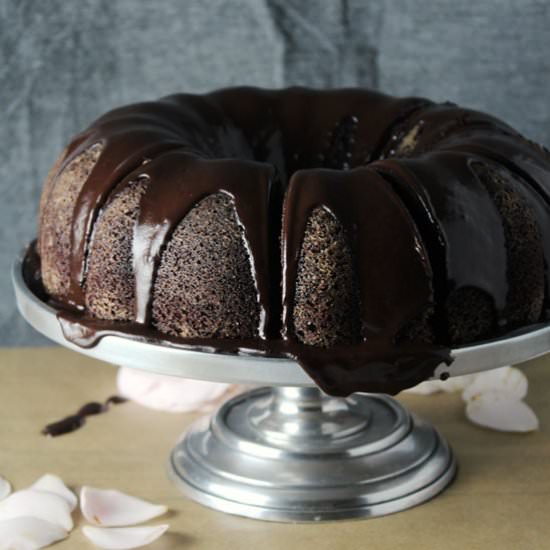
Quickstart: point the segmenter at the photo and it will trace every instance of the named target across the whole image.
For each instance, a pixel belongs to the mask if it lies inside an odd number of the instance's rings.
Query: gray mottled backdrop
[[[43,177],[69,138],[104,111],[118,105],[181,91],[204,91],[227,85],[247,84],[274,87],[296,84],[319,86],[361,85],[374,87],[391,93],[424,95],[437,99],[450,99],[500,116],[534,139],[550,144],[550,30],[550,3],[546,0],[442,0],[422,3],[402,0],[78,0],[0,0],[0,345],[44,343],[24,322],[15,310],[9,279],[9,267],[20,248],[34,236],[37,204]]]

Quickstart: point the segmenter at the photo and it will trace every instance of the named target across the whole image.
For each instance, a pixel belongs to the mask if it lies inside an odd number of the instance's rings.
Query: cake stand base
[[[444,489],[455,478],[456,462],[447,443],[432,426],[410,414],[394,399],[385,395],[357,394],[345,399],[326,396],[315,387],[259,388],[238,396],[225,403],[211,419],[197,421],[172,451],[169,468],[171,476],[184,493],[199,503],[224,512],[257,519],[286,522],[304,522],[371,517],[398,512],[426,501]]]

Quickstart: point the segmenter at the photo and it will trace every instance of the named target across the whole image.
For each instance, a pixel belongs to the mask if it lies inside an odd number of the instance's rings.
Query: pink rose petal
[[[117,382],[118,390],[121,395],[142,405],[153,409],[179,413],[200,410],[214,402],[222,396],[231,388],[231,384],[207,382],[149,373],[135,369],[121,367],[118,372]]]
[[[477,374],[473,383],[466,388],[463,394],[464,401],[468,401],[477,396],[484,393],[491,392],[506,393],[511,398],[518,400],[524,399],[528,391],[528,382],[526,376],[521,370],[511,367],[502,367]]]
[[[8,480],[0,476],[0,500],[2,500],[8,496],[11,492],[11,485]]]
[[[0,520],[0,550],[35,550],[46,547],[67,537],[68,532],[60,526],[35,517],[18,517],[10,519]]]
[[[70,506],[65,499],[55,494],[31,489],[27,489],[13,493],[5,499],[0,502],[0,520],[14,519],[20,517],[34,517],[61,527],[66,531],[70,531],[73,527],[73,523]]]
[[[87,526],[82,527],[83,534],[94,544],[100,548],[107,550],[126,550],[144,546],[153,542],[163,535],[170,526],[165,524],[163,525],[136,527],[114,528],[106,528]]]
[[[511,398],[508,395],[495,392],[489,392],[481,394],[467,402],[466,409],[467,418],[472,422],[481,426],[499,431],[514,432],[528,432],[537,430],[539,427],[538,419],[532,410],[525,402]]]
[[[81,488],[80,499],[81,510],[84,517],[91,523],[107,527],[135,525],[154,518],[167,512],[166,506],[152,504],[144,500],[126,494],[116,490],[106,490],[85,486]]]
[[[71,511],[75,510],[77,503],[77,497],[64,483],[59,477],[52,474],[45,474],[29,487],[32,489],[55,494],[66,500],[70,507]]]

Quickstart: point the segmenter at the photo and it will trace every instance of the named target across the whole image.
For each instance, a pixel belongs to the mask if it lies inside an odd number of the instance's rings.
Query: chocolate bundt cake
[[[151,338],[194,349],[295,358],[328,394],[345,395],[355,391],[397,392],[432,375],[437,365],[451,362],[450,348],[495,337],[550,319],[550,154],[495,117],[447,103],[437,104],[422,98],[395,98],[367,90],[317,91],[301,88],[273,91],[250,88],[233,88],[202,95],[181,94],[117,109],[101,117],[71,142],[49,174],[41,198],[37,253],[43,290],[62,310],[58,317],[66,336],[81,345],[92,345],[106,333],[125,333],[128,337]]]

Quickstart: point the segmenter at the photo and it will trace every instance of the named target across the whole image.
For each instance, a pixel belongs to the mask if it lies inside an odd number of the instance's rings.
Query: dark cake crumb
[[[162,255],[154,286],[152,310],[153,325],[161,331],[176,336],[187,337],[242,338],[256,336],[259,322],[259,306],[249,257],[246,250],[242,228],[238,222],[232,199],[225,192],[209,196],[196,205],[176,228]]]
[[[301,342],[311,345],[325,347],[359,341],[360,337],[360,308],[359,289],[356,278],[351,249],[342,226],[332,213],[325,208],[316,208],[308,220],[303,241],[297,278],[293,322],[296,335]]]
[[[138,216],[140,200],[147,186],[148,179],[143,178],[130,182],[109,201],[98,218],[90,242],[88,268],[85,285],[86,297],[86,305],[92,314],[101,319],[131,321],[135,313],[135,279],[133,271],[132,253],[133,229]]]
[[[451,292],[445,303],[445,317],[447,321],[447,331],[451,344],[458,344],[469,343],[487,337],[496,326],[496,318],[493,301],[488,294],[477,288],[465,287]]]

